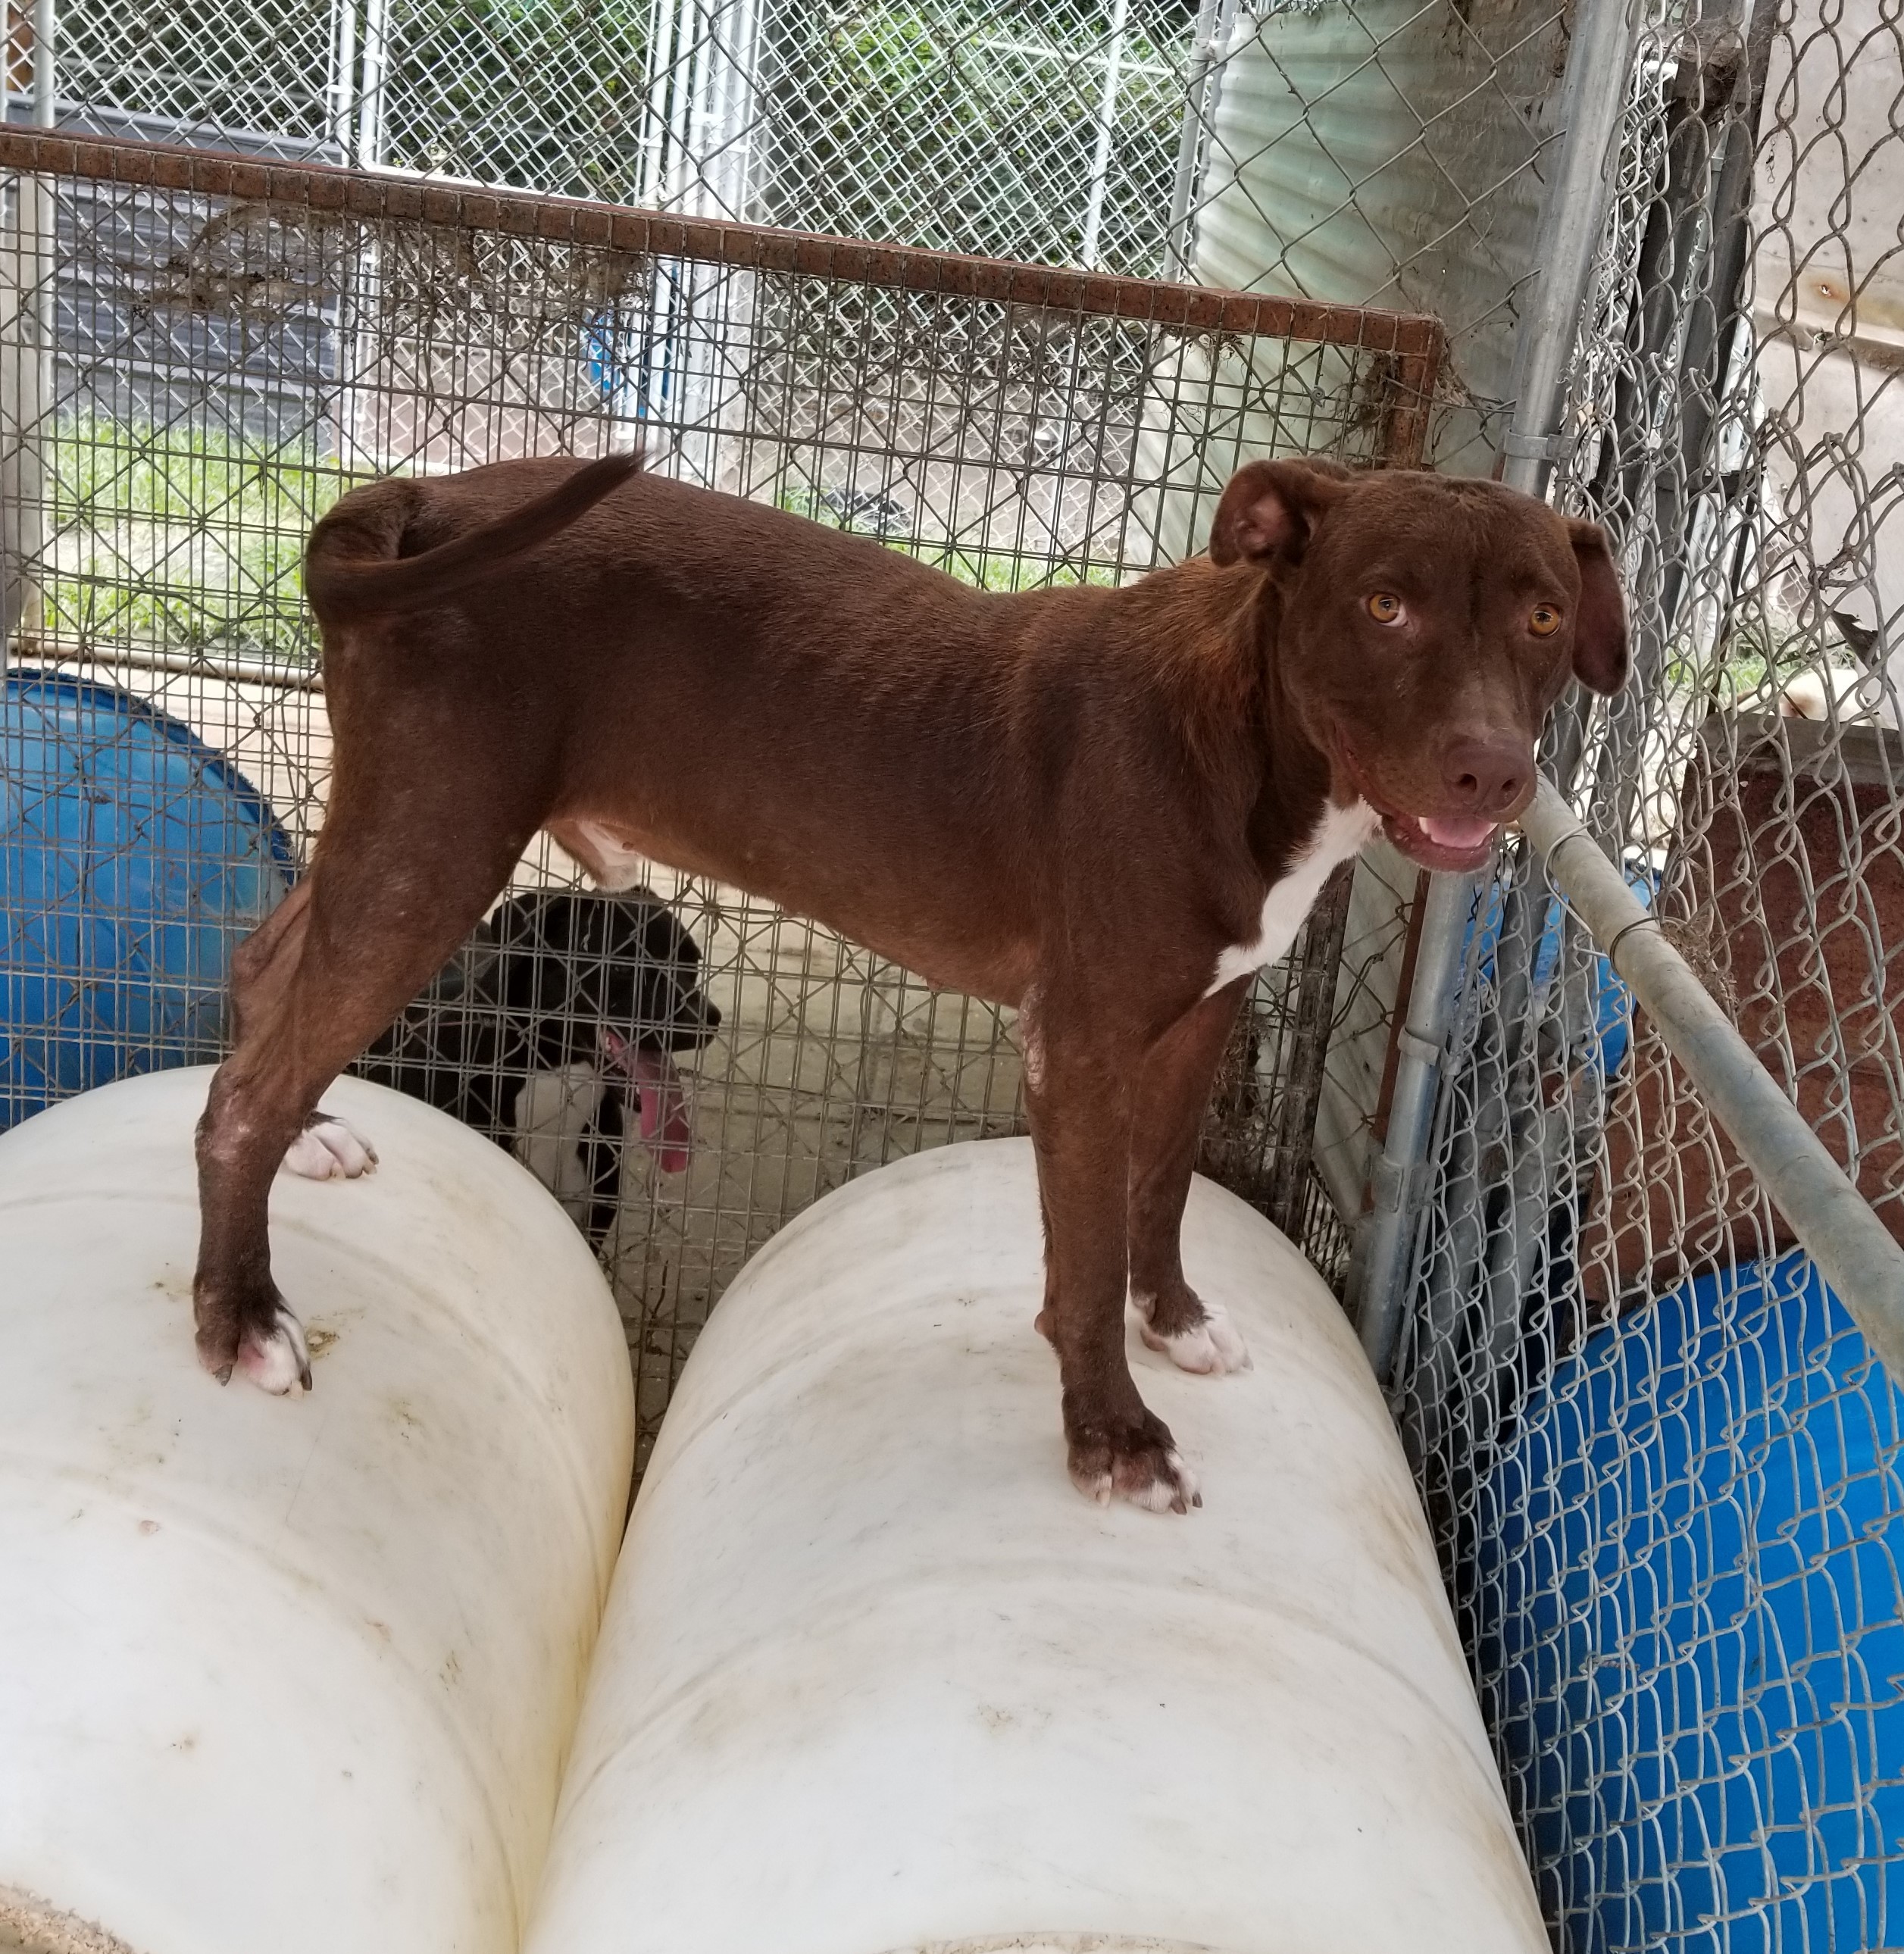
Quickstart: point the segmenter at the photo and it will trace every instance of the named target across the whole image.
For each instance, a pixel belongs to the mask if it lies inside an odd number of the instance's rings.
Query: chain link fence
[[[1388,1377],[1556,1946],[1573,1954],[1904,1947],[1904,1432],[1898,1393],[1865,1334],[1897,1316],[1904,1295],[1835,1296],[1688,1073],[1692,1049],[1642,1012],[1525,842],[1478,894],[1452,969],[1452,1022],[1431,1148],[1413,1176],[1408,1301]],[[1632,604],[1635,674],[1623,697],[1556,727],[1549,762],[1590,832],[1893,1237],[1904,1241],[1898,1009],[1904,977],[1903,765],[1893,661],[1904,642],[1898,509],[1904,499],[1904,30],[1880,0],[1674,6],[1642,0],[1623,71],[1595,78],[1621,103],[1609,215],[1573,361],[1554,495],[1615,533]]]
[[[882,0],[882,4],[791,4],[791,0],[60,0],[56,66],[61,125],[272,152],[892,242],[1146,275],[1160,270],[1180,145],[1192,21],[1186,0]],[[22,93],[32,39],[27,14],[15,12],[13,39]]]

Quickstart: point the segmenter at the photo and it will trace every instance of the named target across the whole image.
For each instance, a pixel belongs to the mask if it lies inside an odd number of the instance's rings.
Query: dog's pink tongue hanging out
[[[685,1088],[670,1054],[636,1048],[611,1030],[605,1029],[602,1035],[609,1060],[636,1087],[641,1138],[663,1173],[676,1174],[684,1172],[690,1164],[693,1135]]]

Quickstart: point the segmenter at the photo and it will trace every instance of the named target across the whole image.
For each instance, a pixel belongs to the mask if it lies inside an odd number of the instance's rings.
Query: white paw
[[[270,1394],[298,1396],[310,1388],[311,1378],[308,1349],[301,1324],[281,1303],[277,1306],[272,1327],[266,1332],[247,1331],[242,1340],[234,1367],[237,1371]]]
[[[1183,1513],[1202,1504],[1199,1481],[1180,1453],[1174,1448],[1164,1454],[1163,1474],[1150,1478],[1141,1486],[1120,1485],[1114,1469],[1081,1470],[1074,1458],[1070,1474],[1077,1490],[1099,1506],[1108,1506],[1115,1497],[1122,1497],[1144,1510],[1160,1513],[1172,1512]]]
[[[1254,1368],[1246,1343],[1221,1305],[1205,1304],[1205,1320],[1189,1330],[1170,1337],[1153,1330],[1148,1320],[1150,1299],[1136,1298],[1135,1302],[1141,1318],[1140,1334],[1146,1346],[1167,1356],[1177,1367],[1197,1374],[1220,1375]]]
[[[281,1170],[311,1180],[354,1179],[374,1170],[379,1158],[373,1146],[340,1117],[321,1112],[313,1115],[283,1158]]]
[[[1202,1505],[1199,1481],[1180,1453],[1173,1450],[1165,1455],[1165,1467],[1171,1478],[1155,1478],[1140,1490],[1126,1491],[1125,1497],[1143,1509],[1161,1514]]]

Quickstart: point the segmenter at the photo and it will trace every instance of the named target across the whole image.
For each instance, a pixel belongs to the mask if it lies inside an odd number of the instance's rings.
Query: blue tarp
[[[1904,1948],[1904,1496],[1899,1451],[1904,1403],[1807,1258],[1796,1255],[1690,1283],[1585,1341],[1532,1398],[1477,1513],[1479,1657],[1511,1789],[1533,1836],[1547,1911],[1568,1954],[1861,1950]]]

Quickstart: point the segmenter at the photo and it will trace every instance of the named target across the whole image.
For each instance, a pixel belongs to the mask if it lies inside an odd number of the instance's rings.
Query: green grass
[[[349,488],[366,478],[320,456],[309,441],[272,444],[200,426],[149,425],[94,416],[61,423],[52,441],[49,547],[54,570],[46,586],[46,628],[56,639],[306,663],[313,654],[314,636],[301,596],[301,557],[311,526]]]
[[[55,642],[306,665],[314,659],[316,636],[302,595],[301,561],[310,527],[346,491],[370,477],[321,455],[310,441],[272,444],[200,426],[149,425],[96,416],[62,423],[51,443],[51,576],[46,586],[46,630]],[[1116,572],[1101,563],[1050,562],[1042,556],[889,537],[881,541],[979,588],[1003,592],[1057,586],[1114,584]],[[839,519],[809,491],[793,489],[778,496],[779,506],[837,527]]]
[[[1798,672],[1817,667],[1821,655],[1818,635],[1802,630],[1790,619],[1761,614],[1739,624],[1715,651],[1695,658],[1682,643],[1669,659],[1666,672],[1669,690],[1682,696],[1705,695],[1718,710],[1730,711],[1764,705],[1780,683]],[[1849,655],[1834,655],[1828,647],[1824,655],[1827,663],[1852,667]]]
[[[1100,563],[1081,564],[1007,551],[967,548],[950,544],[919,542],[902,537],[878,536],[850,522],[844,522],[810,489],[783,489],[774,498],[776,507],[830,526],[864,535],[980,589],[1004,592],[1076,586],[1113,586],[1121,580],[1115,570]]]

